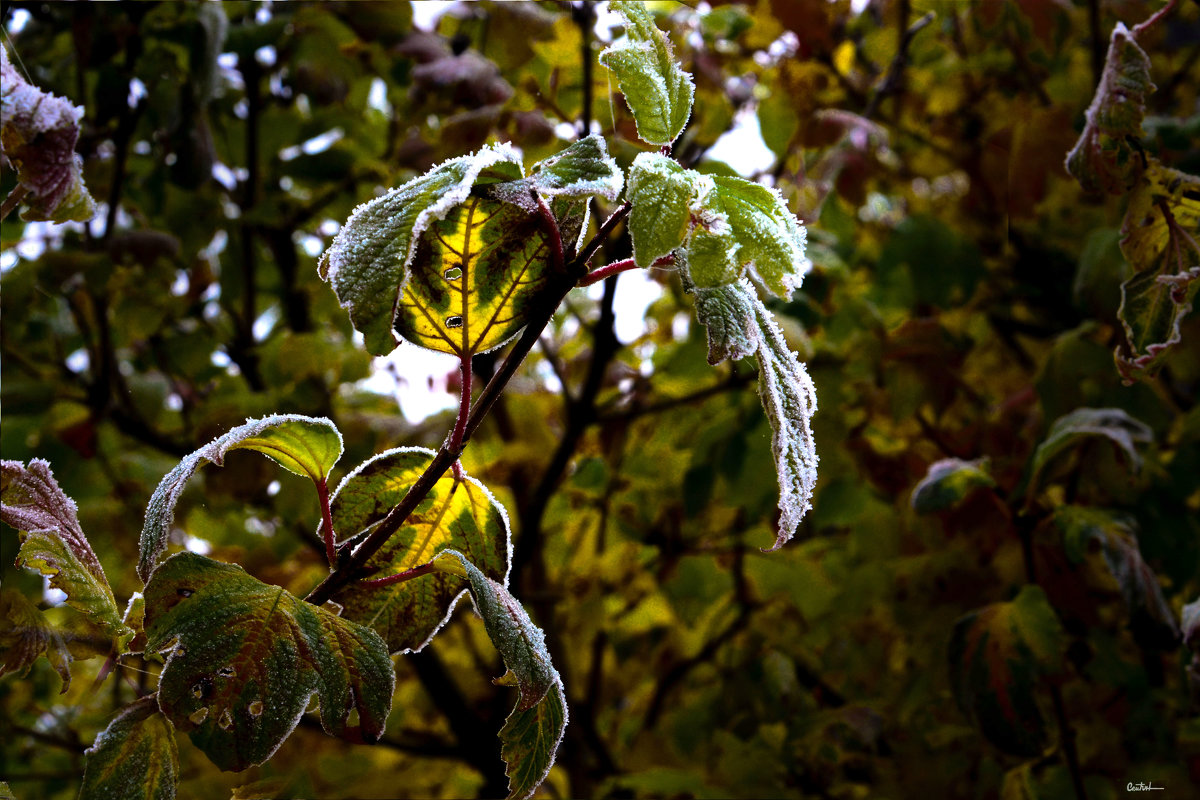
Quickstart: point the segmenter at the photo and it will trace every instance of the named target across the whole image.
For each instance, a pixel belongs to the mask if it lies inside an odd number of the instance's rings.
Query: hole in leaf
[[[444,272],[444,277],[446,280],[455,281],[459,280],[462,276],[462,269],[458,266],[454,266],[446,269]]]
[[[190,589],[184,588],[177,589],[177,593],[180,597],[187,598],[193,595],[194,591]]]
[[[248,711],[251,717],[257,718],[260,717],[263,711],[263,704],[261,700],[253,700],[248,706]]]
[[[209,712],[208,707],[201,707],[188,716],[189,721],[196,725],[202,724],[207,717]]]
[[[231,678],[235,676],[236,672],[232,667],[226,666],[218,669],[217,673],[219,677],[226,678]]]
[[[230,709],[226,708],[221,714],[218,723],[222,730],[229,730],[233,723],[232,715]]]
[[[206,678],[202,678],[194,684],[191,690],[194,697],[198,699],[204,699],[212,692],[212,683],[210,679]]]
[[[446,327],[451,328],[460,328],[463,324],[463,320],[461,316],[454,315],[456,316],[450,316],[446,318],[445,323]]]

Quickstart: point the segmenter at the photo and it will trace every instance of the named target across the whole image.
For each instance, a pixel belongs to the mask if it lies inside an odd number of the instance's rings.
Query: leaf
[[[634,260],[638,266],[644,268],[681,245],[689,232],[690,208],[700,192],[711,190],[712,179],[684,169],[674,160],[656,153],[642,153],[637,156],[630,167],[627,197],[631,205],[628,225],[632,240]]]
[[[549,277],[550,240],[541,218],[507,202],[471,196],[440,219],[432,222],[422,236],[410,265],[410,277],[396,310],[395,329],[404,339],[426,348],[465,357],[497,348],[517,334],[524,326],[539,290]]]
[[[761,302],[751,285],[744,278],[739,283],[721,287],[696,289],[698,318],[709,330],[709,364],[715,364],[726,358],[740,358],[756,353],[759,366],[759,396],[773,430],[772,447],[780,488],[779,508],[781,512],[776,541],[770,549],[776,550],[792,537],[801,520],[810,509],[817,476],[818,459],[811,429],[811,418],[817,409],[815,388],[807,372],[787,343],[770,312]]]
[[[700,216],[708,214],[723,222],[703,227],[708,228],[727,226],[737,247],[732,253],[738,272],[732,276],[722,260],[707,259],[698,262],[690,244],[688,257],[693,281],[701,288],[733,282],[747,267],[751,276],[777,296],[788,299],[811,267],[811,263],[805,256],[806,233],[803,227],[791,213],[777,191],[739,178],[713,175],[714,190],[699,197],[698,210]]]
[[[15,563],[50,577],[50,585],[68,594],[67,604],[85,614],[112,639],[117,652],[122,652],[134,633],[121,622],[121,615],[103,569],[79,524],[76,504],[58,487],[47,461],[32,458],[27,469],[20,461],[0,461],[0,519],[19,531],[22,544]]]
[[[989,741],[1005,752],[1026,758],[1040,755],[1048,743],[1045,721],[1038,707],[1036,693],[1042,678],[1060,671],[1063,649],[1063,630],[1041,587],[1025,586],[1013,601],[993,604],[968,614],[956,622],[949,643],[950,680],[956,701]]]
[[[490,579],[507,583],[511,548],[507,513],[486,488],[474,478],[443,475],[405,523],[365,565],[372,578],[386,577],[429,562],[439,551],[450,547],[462,553]],[[439,571],[383,588],[355,581],[333,598],[344,607],[342,617],[371,627],[386,640],[391,653],[421,650],[449,618],[459,598],[469,589],[467,579]],[[364,463],[343,480],[332,499],[331,510],[335,530],[346,539],[375,525],[400,501],[436,454],[424,448],[403,448],[385,452]]]
[[[1200,278],[1200,178],[1165,167],[1152,158],[1149,166],[1133,191],[1121,230],[1120,248],[1135,272],[1121,286],[1121,305],[1117,313],[1125,332],[1126,346],[1115,353],[1117,365],[1127,383],[1156,372],[1171,349],[1181,341],[1181,323],[1192,310]]]
[[[69,667],[72,657],[67,645],[60,634],[48,622],[42,612],[19,592],[11,589],[2,589],[0,593],[0,676],[10,672],[27,675],[30,668],[40,655],[45,655],[62,680],[61,694],[68,690],[71,679]]]
[[[1104,67],[1097,90],[1087,111],[1085,127],[1079,139],[1067,156],[1066,169],[1089,192],[1105,191],[1119,195],[1131,187],[1139,178],[1140,163],[1129,139],[1140,140],[1147,96],[1156,89],[1150,78],[1150,59],[1137,43],[1134,35],[1119,21],[1112,32]]]
[[[10,62],[6,47],[0,45],[0,160],[16,169],[18,181],[31,193],[31,205],[21,214],[25,221],[45,220],[56,222],[74,221],[87,222],[95,215],[97,205],[86,189],[82,175],[82,159],[75,151],[83,109],[72,105],[68,100],[44,92],[26,81]]]
[[[272,415],[259,419],[250,419],[187,456],[160,481],[149,502],[140,541],[140,556],[138,572],[143,581],[147,581],[167,543],[177,502],[187,482],[196,470],[208,463],[223,466],[225,456],[229,451],[243,449],[261,452],[295,474],[309,477],[317,485],[324,483],[330,471],[341,455],[343,447],[341,435],[331,421],[325,418],[316,418],[297,415]]]
[[[179,774],[179,757],[173,727],[160,711],[154,696],[146,696],[125,707],[87,750],[83,780],[79,797],[83,800],[169,800],[175,797]]]
[[[170,557],[155,571],[145,590],[147,653],[171,649],[160,676],[158,703],[166,717],[221,769],[239,771],[267,760],[291,733],[314,693],[319,697],[322,726],[330,734],[349,737],[348,716],[357,709],[363,739],[371,743],[382,734],[391,704],[394,673],[385,642],[371,630],[302,601],[279,587],[262,583],[235,565],[224,564],[188,551]]]
[[[988,463],[986,458],[969,461],[953,458],[948,458],[932,463],[925,476],[914,489],[911,496],[911,507],[918,513],[927,513],[949,509],[959,504],[974,489],[984,487],[995,487],[995,483],[988,471]]]
[[[497,683],[517,686],[519,693],[518,702],[501,732],[502,754],[508,764],[507,774],[510,778],[510,798],[528,797],[547,774],[566,726],[567,716],[561,679],[553,666],[545,645],[543,632],[533,624],[522,606],[505,587],[485,575],[463,554],[454,550],[444,550],[434,561],[435,569],[468,579],[475,607],[493,644],[500,653],[508,671]]]
[[[1142,460],[1136,445],[1150,443],[1153,439],[1153,433],[1150,428],[1121,409],[1113,408],[1079,408],[1056,420],[1051,426],[1046,438],[1040,443],[1034,453],[1031,464],[1031,472],[1026,494],[1029,499],[1036,495],[1044,471],[1057,458],[1095,437],[1105,438],[1125,456],[1133,472],[1140,471]]]
[[[610,9],[621,13],[627,21],[626,34],[627,40],[609,47],[600,54],[599,61],[615,74],[620,89],[634,117],[639,137],[647,143],[658,146],[668,145],[678,137],[689,119],[695,90],[691,76],[677,64],[668,37],[655,26],[653,17],[643,2],[610,2]]]
[[[548,774],[567,725],[567,712],[561,680],[556,680],[541,700],[534,707],[525,710],[515,709],[510,715],[500,733],[501,755],[507,766],[506,773],[510,780],[510,798],[529,798]]]
[[[1064,550],[1071,561],[1077,564],[1085,559],[1091,542],[1098,542],[1108,570],[1118,585],[1135,627],[1168,647],[1179,641],[1180,630],[1171,607],[1163,595],[1161,585],[1156,574],[1145,562],[1141,554],[1136,533],[1136,521],[1124,514],[1103,509],[1074,506],[1063,506],[1055,509],[1054,520],[1063,537]]]
[[[597,195],[613,202],[619,196],[624,182],[623,174],[614,160],[610,157],[605,140],[599,135],[591,134],[533,166],[529,181],[541,196],[548,198],[555,197],[569,197],[584,198]]]
[[[444,219],[454,209],[464,202],[484,172],[489,171],[482,183],[495,183],[520,179],[522,175],[520,156],[506,144],[481,149],[478,153],[450,160],[417,178],[357,207],[321,258],[320,273],[333,287],[341,305],[348,311],[354,327],[364,335],[366,349],[376,355],[387,355],[398,343],[391,329],[409,276],[408,270],[423,234],[433,222]]]

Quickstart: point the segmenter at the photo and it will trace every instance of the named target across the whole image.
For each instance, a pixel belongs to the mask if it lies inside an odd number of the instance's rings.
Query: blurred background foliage
[[[1096,85],[1112,25],[1143,21],[1161,2],[1121,1],[762,0],[737,3],[652,3],[697,84],[695,112],[675,155],[702,171],[731,172],[727,130],[759,131],[769,153],[750,176],[775,184],[808,228],[813,271],[791,302],[772,307],[817,382],[820,477],[814,508],[793,543],[771,555],[776,484],[752,364],[709,366],[688,298],[668,270],[574,292],[464,460],[510,510],[516,539],[512,586],[546,634],[572,708],[565,741],[540,797],[1070,797],[1111,798],[1139,780],[1178,794],[1200,781],[1199,677],[1180,635],[1180,610],[1200,593],[1200,316],[1157,376],[1125,387],[1113,364],[1124,261],[1116,244],[1124,198],[1086,196],[1062,168]],[[355,204],[488,141],[513,141],[531,165],[586,127],[602,130],[623,167],[639,152],[632,120],[593,58],[610,34],[603,6],[560,2],[456,3],[427,30],[407,3],[4,3],[3,23],[31,81],[86,108],[79,148],[101,213],[89,226],[3,223],[2,457],[49,459],[122,602],[140,588],[133,568],[145,504],[158,479],[183,455],[247,418],[274,411],[329,416],[347,436],[343,470],[388,447],[440,443],[452,416],[415,410],[445,379],[404,377],[417,352],[405,344],[389,367],[370,362],[314,263]],[[512,699],[479,621],[464,610],[422,654],[397,657],[397,697],[385,740],[371,749],[326,738],[309,718],[266,766],[224,775],[181,738],[183,797],[464,797],[505,793],[496,737]],[[303,595],[324,572],[311,490],[250,453],[196,477],[178,507],[179,540]],[[117,708],[153,684],[154,666],[131,659],[96,688],[97,659],[79,663],[68,695],[45,659],[25,678],[0,680],[0,775],[20,798],[74,797],[85,749]],[[1200,173],[1200,4],[1189,0],[1142,41],[1154,65],[1144,147],[1180,171]],[[38,576],[13,569],[17,536],[0,535],[0,574],[69,630],[77,615],[51,603]],[[1052,433],[1051,423],[1081,408],[1118,409],[1100,421],[1074,416]],[[602,253],[609,262],[630,254],[623,232]],[[487,377],[495,358],[481,355],[474,370]]]

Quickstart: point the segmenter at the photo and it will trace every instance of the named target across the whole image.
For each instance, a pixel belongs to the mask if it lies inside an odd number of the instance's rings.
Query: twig
[[[580,287],[585,287],[626,271],[638,268],[633,258],[628,258],[599,267],[591,272],[578,282]],[[674,253],[669,253],[653,261],[649,268],[665,267],[674,264]]]
[[[18,206],[21,201],[28,193],[27,187],[22,184],[18,184],[9,194],[0,206],[0,221],[6,219],[11,212]]]
[[[903,84],[903,73],[907,65],[907,52],[912,40],[917,33],[932,22],[936,15],[932,10],[905,28],[910,7],[907,0],[902,0],[898,17],[900,29],[897,51],[883,80],[870,97],[862,113],[863,118],[871,118],[884,98],[894,93],[898,94]]]

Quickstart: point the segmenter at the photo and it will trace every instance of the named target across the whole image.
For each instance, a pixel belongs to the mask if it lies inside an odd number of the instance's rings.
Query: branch
[[[907,64],[907,50],[914,36],[933,21],[936,15],[933,11],[928,12],[905,29],[910,8],[908,0],[902,0],[898,17],[899,31],[897,51],[883,80],[872,94],[861,115],[868,119],[872,117],[882,100],[892,94],[899,94],[903,85],[903,74]]]
[[[21,201],[28,193],[28,189],[22,184],[17,184],[0,206],[0,221],[6,219],[13,210],[18,206]]]

